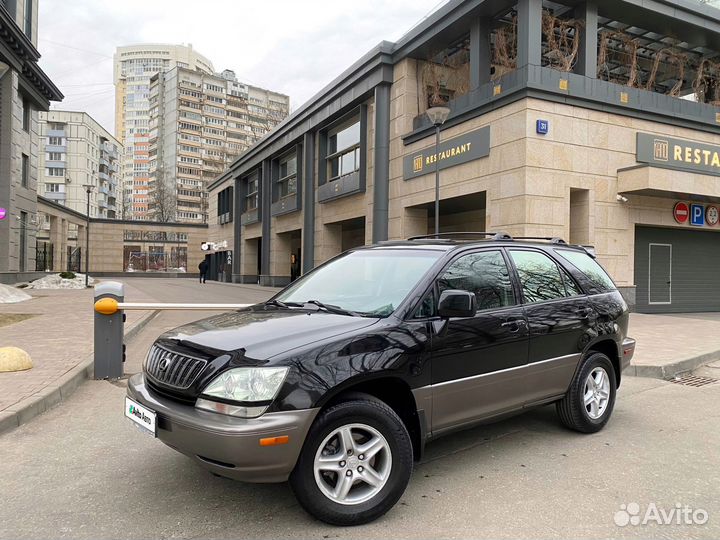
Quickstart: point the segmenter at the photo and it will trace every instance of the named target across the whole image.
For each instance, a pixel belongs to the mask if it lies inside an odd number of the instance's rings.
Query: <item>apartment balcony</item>
[[[49,129],[47,133],[48,138],[49,137],[65,137],[65,131],[64,129],[60,130],[54,129]]]
[[[109,161],[101,155],[100,159],[99,160],[99,164],[108,168],[109,168]]]
[[[100,171],[98,173],[98,177],[102,180],[107,181],[105,182],[110,182],[110,177],[107,173]]]
[[[107,209],[108,207],[108,205],[106,201],[104,200],[98,200],[98,206],[103,209]]]
[[[48,152],[58,152],[65,153],[67,149],[67,145],[54,145],[46,144],[45,147],[45,151]]]
[[[54,160],[46,160],[45,163],[45,167],[58,168],[62,168],[62,169],[66,168],[66,161]]]
[[[44,198],[58,202],[64,203],[66,199],[66,193],[64,192],[45,192],[43,195]]]

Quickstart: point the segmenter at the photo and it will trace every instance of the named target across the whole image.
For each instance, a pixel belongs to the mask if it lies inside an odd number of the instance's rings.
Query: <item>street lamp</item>
[[[85,265],[85,287],[88,288],[89,286],[89,237],[90,215],[90,195],[94,187],[93,185],[83,185],[86,191],[86,242]]]
[[[440,132],[440,128],[447,119],[451,111],[449,107],[443,106],[435,106],[427,109],[426,114],[435,127],[435,214],[435,235],[439,235],[439,197],[440,187],[439,164],[438,153],[439,155]]]

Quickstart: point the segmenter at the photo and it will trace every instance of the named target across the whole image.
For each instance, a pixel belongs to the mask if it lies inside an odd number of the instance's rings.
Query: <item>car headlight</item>
[[[288,371],[288,367],[245,367],[231,369],[220,374],[204,389],[201,396],[196,403],[197,408],[230,415],[248,418],[256,417],[263,414],[277,394],[284,381]]]

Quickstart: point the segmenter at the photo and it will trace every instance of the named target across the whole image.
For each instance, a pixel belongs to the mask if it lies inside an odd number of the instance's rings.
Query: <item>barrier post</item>
[[[124,348],[123,340],[125,313],[116,305],[124,300],[124,287],[122,283],[110,281],[105,281],[95,286],[94,325],[94,379],[117,379],[123,376]]]

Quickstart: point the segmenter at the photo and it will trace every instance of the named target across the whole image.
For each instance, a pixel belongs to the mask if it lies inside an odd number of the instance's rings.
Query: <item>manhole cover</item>
[[[712,384],[718,382],[718,380],[713,378],[709,377],[694,375],[681,375],[683,376],[676,377],[670,380],[670,382],[687,386],[696,387],[700,387]]]

